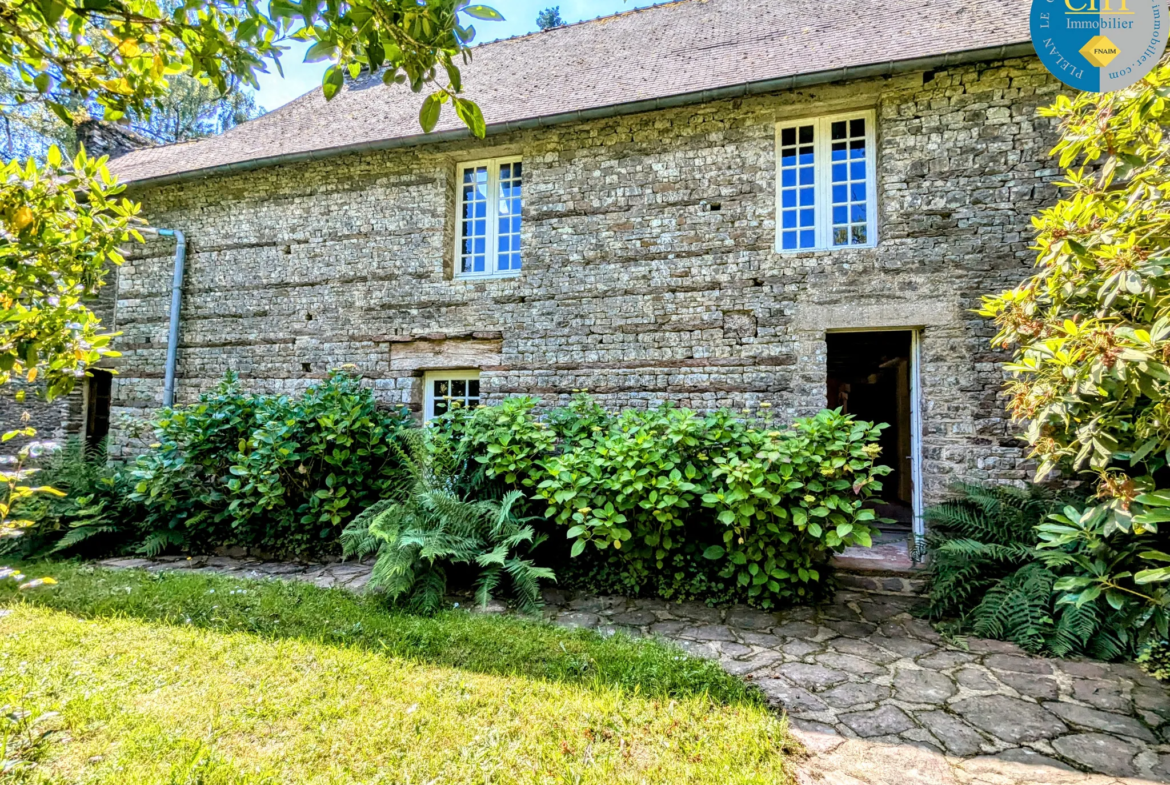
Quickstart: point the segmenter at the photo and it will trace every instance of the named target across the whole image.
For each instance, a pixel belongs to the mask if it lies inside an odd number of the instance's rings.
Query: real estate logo
[[[1043,64],[1065,84],[1083,91],[1102,92],[1116,90],[1134,83],[1150,72],[1158,62],[1166,46],[1167,0],[1033,0],[1030,22],[1033,43]]]

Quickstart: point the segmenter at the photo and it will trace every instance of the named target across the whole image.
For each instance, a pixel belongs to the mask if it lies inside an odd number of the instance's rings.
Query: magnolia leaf
[[[484,5],[474,5],[463,8],[462,12],[478,19],[490,21],[507,21],[499,12],[492,8]]]
[[[420,110],[419,118],[420,124],[425,133],[430,133],[435,128],[440,118],[441,110],[442,100],[439,94],[431,94],[425,99]]]
[[[340,90],[344,83],[344,73],[340,67],[333,65],[328,68],[325,72],[322,79],[322,85],[324,96],[327,100],[331,100]]]

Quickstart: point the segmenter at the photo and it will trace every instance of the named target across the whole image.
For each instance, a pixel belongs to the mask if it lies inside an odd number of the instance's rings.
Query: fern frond
[[[117,533],[120,529],[115,526],[79,526],[70,529],[55,546],[51,549],[50,553],[56,553],[65,550],[90,538],[98,534]]]
[[[433,566],[422,574],[416,582],[413,594],[408,605],[417,612],[426,613],[434,613],[441,609],[446,591],[446,573],[440,566]]]
[[[186,538],[181,532],[169,529],[156,531],[148,535],[138,547],[138,552],[150,558],[156,557],[170,546],[180,547],[186,544]]]
[[[491,600],[493,592],[496,590],[502,576],[502,566],[493,564],[484,566],[487,568],[482,571],[476,583],[475,601],[481,608],[485,608]]]

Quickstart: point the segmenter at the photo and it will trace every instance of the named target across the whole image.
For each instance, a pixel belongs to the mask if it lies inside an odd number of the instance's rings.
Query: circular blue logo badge
[[[1030,21],[1032,40],[1041,62],[1062,82],[1081,91],[1104,92],[1123,88],[1139,80],[1154,68],[1166,47],[1168,19],[1167,0],[1033,0]]]

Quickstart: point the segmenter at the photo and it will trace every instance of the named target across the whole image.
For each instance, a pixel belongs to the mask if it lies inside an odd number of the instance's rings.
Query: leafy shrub
[[[454,439],[462,456],[481,465],[484,476],[489,480],[497,480],[511,488],[533,488],[544,475],[542,461],[553,451],[557,438],[557,433],[536,417],[537,400],[526,395],[506,399],[494,406],[465,409],[454,407],[436,421],[436,426]],[[477,480],[473,473],[468,479]]]
[[[379,409],[370,391],[361,387],[359,376],[334,371],[322,385],[311,388],[298,399],[263,397],[255,415],[259,425],[238,455],[226,483],[233,522],[242,539],[268,550],[284,549],[302,553],[318,550],[322,542],[332,543],[345,523],[375,501],[387,496],[408,480],[394,447],[401,430],[414,424],[405,409],[392,412]]]
[[[1077,603],[1054,594],[1075,566],[1074,555],[1061,548],[1043,548],[1052,516],[1076,503],[1076,498],[1033,485],[1023,488],[966,484],[956,486],[957,498],[926,510],[928,562],[931,578],[926,616],[945,620],[949,631],[1011,641],[1031,652],[1061,656],[1086,654],[1101,659],[1117,659],[1134,653],[1138,641],[1131,631],[1134,619],[1111,601],[1104,609],[1090,601]]]
[[[232,541],[225,481],[240,449],[247,441],[256,425],[258,397],[242,389],[235,374],[230,372],[215,389],[200,396],[198,404],[161,410],[152,420],[151,426],[158,441],[127,470],[133,487],[130,498],[143,509],[142,527],[147,534],[142,546],[143,553],[153,556],[170,546],[192,546],[199,549]]]
[[[80,548],[101,553],[121,550],[134,543],[141,534],[136,520],[138,511],[128,498],[129,484],[123,473],[107,463],[104,449],[91,450],[79,439],[70,439],[61,449],[46,456],[35,477],[38,484],[53,489],[55,493],[41,493],[26,498],[18,508],[17,515],[30,522],[21,536],[3,540],[5,552],[26,560],[49,552],[71,554]]]
[[[513,508],[523,495],[514,490],[499,499],[476,499],[465,496],[468,466],[457,441],[438,429],[427,429],[403,434],[406,449],[393,444],[412,481],[399,495],[382,500],[365,510],[343,531],[342,540],[346,557],[377,553],[369,587],[383,589],[393,601],[403,600],[416,611],[433,612],[439,610],[447,590],[448,568],[458,564],[477,572],[475,600],[485,607],[503,579],[509,578],[517,604],[523,611],[534,611],[541,603],[540,580],[555,580],[551,570],[537,566],[527,556],[543,539],[533,528],[531,519],[518,518]]]
[[[153,554],[168,546],[244,545],[272,552],[305,555],[330,550],[344,526],[362,509],[393,492],[405,476],[392,447],[401,430],[411,424],[407,413],[382,411],[357,376],[337,371],[299,398],[246,394],[232,374],[194,406],[165,410],[153,421],[158,443],[137,461],[130,474],[135,486],[131,498],[144,507],[145,552]]]
[[[828,410],[785,431],[773,430],[767,420],[753,426],[724,411],[704,416],[671,406],[609,414],[587,396],[579,394],[568,407],[549,411],[545,424],[538,421],[534,401],[523,399],[455,416],[475,458],[485,466],[485,474],[530,490],[546,504],[546,516],[562,528],[572,543],[570,557],[585,557],[591,566],[568,568],[571,573],[590,576],[607,586],[621,586],[628,594],[649,591],[663,596],[741,597],[768,608],[785,599],[810,599],[823,592],[824,564],[832,553],[853,544],[870,544],[874,514],[865,504],[882,487],[878,478],[889,470],[875,465],[879,428]]]

